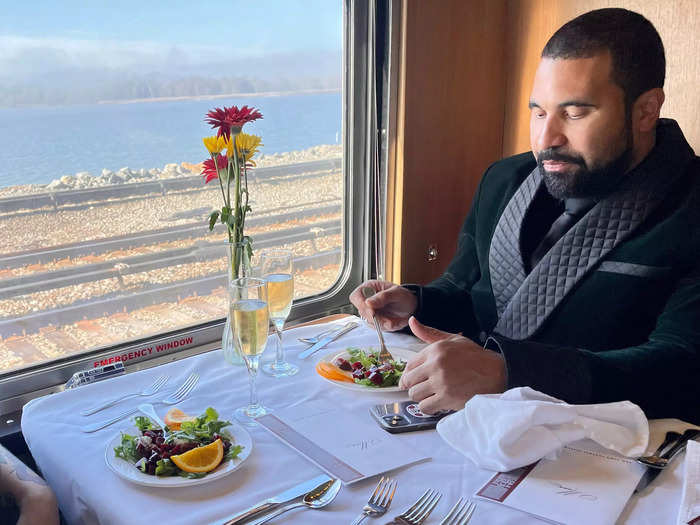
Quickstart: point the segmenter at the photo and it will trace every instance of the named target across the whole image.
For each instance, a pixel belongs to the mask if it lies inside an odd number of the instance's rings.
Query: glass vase
[[[228,272],[227,278],[228,312],[222,335],[222,349],[225,360],[230,364],[235,365],[245,365],[244,359],[236,348],[235,341],[232,329],[231,314],[231,300],[230,287],[233,280],[240,278],[252,276],[249,246],[247,241],[234,243],[228,242],[225,246],[228,262],[227,266]]]

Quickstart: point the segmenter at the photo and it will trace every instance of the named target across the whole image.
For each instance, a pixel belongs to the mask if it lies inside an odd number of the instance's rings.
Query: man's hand
[[[393,331],[399,330],[407,326],[409,317],[415,313],[418,305],[417,299],[413,293],[402,287],[386,281],[368,280],[356,288],[351,294],[349,298],[364,319],[370,319],[375,316],[384,330]],[[362,288],[370,287],[377,293],[366,299],[362,293]]]
[[[419,402],[419,409],[425,413],[434,413],[441,410],[460,410],[471,397],[477,394],[497,393],[504,392],[506,385],[506,375],[505,362],[500,354],[483,348],[469,339],[460,335],[452,334],[428,327],[411,317],[409,321],[409,325],[414,334],[429,345],[408,362],[399,383],[400,388],[408,389],[409,398]]]

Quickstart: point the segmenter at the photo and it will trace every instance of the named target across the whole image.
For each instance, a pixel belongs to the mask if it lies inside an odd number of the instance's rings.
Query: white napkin
[[[700,512],[700,443],[690,440],[687,444],[685,454],[683,488],[680,508],[677,521],[678,525],[685,525],[692,522],[693,524],[700,522]]]
[[[437,426],[437,430],[444,440],[481,468],[504,472],[533,463],[544,457],[554,459],[563,446],[572,442],[588,438],[607,448],[626,456],[639,456],[644,453],[648,443],[649,431],[648,422],[642,410],[636,405],[628,401],[589,405],[572,405],[527,387],[520,387],[495,395],[477,395],[466,403],[465,408],[442,419]]]

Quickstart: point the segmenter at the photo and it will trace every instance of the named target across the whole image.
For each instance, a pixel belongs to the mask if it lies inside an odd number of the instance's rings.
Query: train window
[[[293,1],[186,3],[123,2],[118,4],[12,4],[0,20],[0,227],[0,384],[29,378],[35,392],[64,380],[75,370],[116,361],[134,362],[220,339],[227,306],[224,226],[208,227],[208,214],[222,206],[220,185],[203,182],[201,161],[209,157],[201,138],[215,134],[204,120],[208,111],[225,106],[254,106],[264,118],[246,124],[243,131],[263,138],[248,180],[251,208],[245,227],[255,250],[283,246],[295,252],[295,306],[291,317],[300,319],[344,308],[349,290],[361,279],[364,244],[363,224],[365,181],[365,33],[352,28],[367,16],[352,1],[298,0]],[[24,386],[4,391],[18,395],[28,387]]]

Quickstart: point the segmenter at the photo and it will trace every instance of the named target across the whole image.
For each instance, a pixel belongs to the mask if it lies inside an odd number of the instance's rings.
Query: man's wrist
[[[416,307],[413,313],[413,315],[417,317],[422,308],[422,291],[423,287],[421,285],[411,284],[400,284],[403,288],[411,292],[416,298]]]

